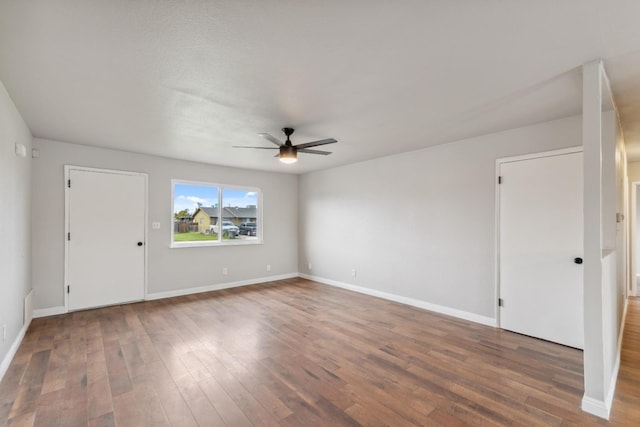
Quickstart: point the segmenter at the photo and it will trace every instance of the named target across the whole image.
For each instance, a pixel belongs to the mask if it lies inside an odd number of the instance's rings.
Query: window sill
[[[263,244],[262,239],[258,239],[246,240],[226,240],[221,242],[219,241],[205,241],[183,242],[172,242],[169,247],[172,249],[184,248],[203,247],[228,246],[256,245]]]

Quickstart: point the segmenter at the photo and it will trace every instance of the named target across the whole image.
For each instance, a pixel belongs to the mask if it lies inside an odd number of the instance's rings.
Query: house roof
[[[254,205],[253,207],[223,207],[224,214],[223,212],[223,218],[257,218],[257,209]]]
[[[202,211],[210,217],[217,217],[217,213],[218,209],[214,207],[200,207],[194,212],[193,216],[195,217],[195,215],[199,212],[197,211]]]
[[[257,207],[253,206],[247,207],[223,207],[223,219],[244,218],[257,218]],[[198,211],[202,211],[206,214],[211,218],[218,218],[218,209],[214,207],[201,207],[193,213],[194,218]]]

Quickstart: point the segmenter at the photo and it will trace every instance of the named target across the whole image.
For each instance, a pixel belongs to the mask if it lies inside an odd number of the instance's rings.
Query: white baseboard
[[[615,395],[615,391],[620,365],[620,350],[617,356],[616,362],[614,367],[606,396],[604,400],[595,399],[584,395],[582,401],[582,410],[607,420],[609,419],[613,401]]]
[[[56,306],[58,307],[53,307],[41,309],[34,309],[33,314],[33,318],[38,318],[56,315],[68,313],[64,306]]]
[[[29,325],[25,324],[21,329],[19,333],[6,354],[0,365],[0,380],[1,382],[12,361],[25,335]]]
[[[298,277],[299,273],[290,273],[288,274],[265,277],[247,280],[218,284],[192,288],[153,293],[147,293],[145,300],[154,300],[174,297],[213,291],[237,287],[257,284],[280,280],[288,279]]]
[[[621,353],[628,306],[628,299],[625,299],[625,303],[622,316],[618,341],[616,359],[612,372],[610,382],[607,390],[605,399],[603,401],[586,396],[583,396],[582,405],[582,410],[608,420],[612,406],[613,400],[615,396],[615,392],[621,361]]]
[[[359,286],[336,281],[320,277],[300,273],[299,276],[306,279],[368,295],[377,297],[396,302],[424,309],[458,318],[493,327],[497,326],[496,319],[448,307],[430,303],[420,300],[371,289]]]
[[[592,398],[585,395],[582,400],[582,410],[589,413],[597,416],[604,419],[609,419],[610,407],[607,407],[604,401]]]

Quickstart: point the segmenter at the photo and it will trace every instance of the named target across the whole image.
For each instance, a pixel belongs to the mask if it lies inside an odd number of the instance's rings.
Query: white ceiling
[[[274,0],[249,1],[33,0],[1,0],[0,5],[0,77],[35,137],[232,166],[284,172],[302,173],[572,115],[581,112],[581,64],[601,57],[608,71],[632,159],[640,161],[640,0],[436,1],[335,1],[309,2]],[[296,165],[281,165],[271,151],[232,149],[231,145],[271,145],[255,134],[264,131],[281,138],[280,127],[295,127],[294,144],[333,136],[339,143],[327,147],[332,156],[300,155]]]

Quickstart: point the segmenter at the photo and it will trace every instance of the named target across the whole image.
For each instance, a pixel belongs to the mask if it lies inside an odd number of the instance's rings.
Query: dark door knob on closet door
[[[578,257],[574,258],[574,263],[577,264],[581,264],[583,263],[583,259],[581,257]]]
[[[138,241],[137,246],[142,246],[143,244],[143,242],[139,242]]]

